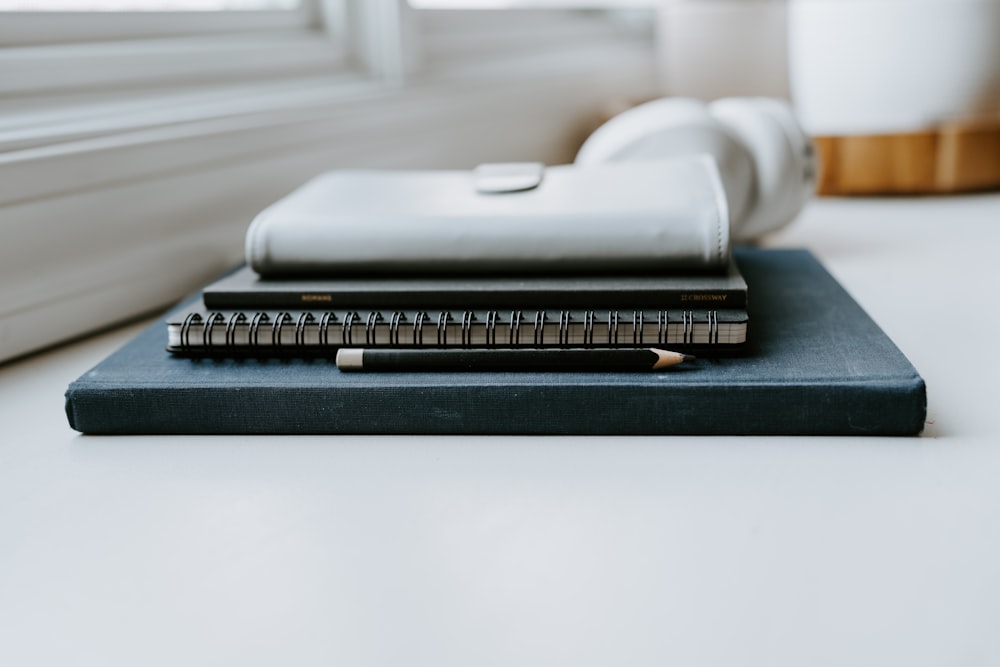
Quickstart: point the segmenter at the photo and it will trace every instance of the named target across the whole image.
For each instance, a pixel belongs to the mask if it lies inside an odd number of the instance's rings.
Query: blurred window
[[[316,24],[319,0],[0,0],[0,45],[10,46],[193,35],[264,30],[306,28]]]

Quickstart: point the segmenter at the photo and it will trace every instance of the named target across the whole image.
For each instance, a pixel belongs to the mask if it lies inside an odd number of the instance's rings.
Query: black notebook
[[[480,311],[464,310],[392,310],[209,311],[198,304],[178,310],[167,319],[167,349],[176,354],[217,356],[332,355],[341,347],[464,348],[507,348],[628,347],[669,346],[682,351],[719,354],[739,351],[747,340],[748,314],[741,310],[607,310],[601,311],[535,310]]]
[[[688,351],[723,353],[737,351],[746,341],[748,326],[746,281],[733,261],[724,273],[679,275],[503,276],[447,276],[288,278],[262,278],[246,266],[204,287],[201,301],[168,317],[168,350],[181,355],[333,355],[339,347],[600,347],[669,346]]]
[[[807,251],[746,249],[735,254],[752,294],[748,312],[753,322],[745,356],[699,359],[659,372],[605,373],[584,372],[392,373],[344,373],[328,358],[191,358],[169,354],[163,323],[155,324],[70,385],[66,393],[66,409],[71,427],[87,433],[318,434],[809,434],[914,435],[922,430],[927,407],[924,382],[902,352]]]
[[[520,276],[409,276],[405,278],[376,277],[289,278],[261,278],[250,267],[244,267],[206,286],[202,291],[205,308],[215,310],[291,310],[326,308],[338,310],[375,307],[401,310],[426,309],[535,309],[539,308],[577,310],[653,308],[682,310],[701,309],[745,309],[747,301],[747,285],[735,262],[730,262],[725,272],[677,275],[635,275],[613,274],[578,276],[556,275]]]

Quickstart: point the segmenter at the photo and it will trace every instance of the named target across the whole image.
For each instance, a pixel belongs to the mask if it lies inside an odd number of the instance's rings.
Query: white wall
[[[789,94],[787,47],[787,0],[667,0],[658,17],[657,33],[659,76],[662,87],[666,94],[688,96],[708,100],[729,96],[749,96],[760,95],[787,98]]]

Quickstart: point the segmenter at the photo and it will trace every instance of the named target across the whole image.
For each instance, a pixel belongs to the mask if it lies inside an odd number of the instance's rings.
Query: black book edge
[[[540,376],[551,377],[553,373],[489,374],[492,383],[482,382],[469,373],[447,373],[448,384],[422,382],[411,373],[381,374],[395,378],[391,382],[341,386],[332,393],[329,387],[297,387],[291,391],[279,384],[255,384],[234,390],[229,386],[169,387],[145,386],[141,383],[127,388],[75,383],[67,390],[65,408],[70,427],[91,435],[149,434],[241,435],[571,435],[916,436],[923,430],[926,411],[926,386],[917,374],[906,380],[860,383],[848,386],[766,382],[729,387],[687,386],[682,373],[672,370],[681,380],[643,384],[640,391],[623,377],[656,375],[645,373],[606,373],[598,385],[591,374],[581,374],[581,381],[571,382],[574,373],[558,373],[562,380],[555,385],[538,381]],[[385,401],[408,394],[420,398],[423,408],[393,409]],[[624,404],[611,400],[615,392],[625,391]],[[339,372],[331,362],[319,361],[333,373]],[[215,392],[207,407],[204,392]],[[724,415],[717,410],[724,403]]]
[[[321,279],[289,278],[260,278],[247,266],[240,267],[228,275],[206,286],[201,292],[205,307],[214,310],[331,308],[336,309],[367,307],[377,302],[382,309],[451,308],[458,304],[467,309],[498,308],[536,308],[556,304],[566,309],[641,308],[655,302],[661,308],[700,308],[741,309],[747,306],[747,286],[736,262],[730,262],[728,272],[719,274],[607,275],[568,276],[553,275],[523,277],[501,276],[416,276],[406,278],[350,277]]]

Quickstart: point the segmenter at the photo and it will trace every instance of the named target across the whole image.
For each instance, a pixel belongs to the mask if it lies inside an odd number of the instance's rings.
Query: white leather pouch
[[[535,163],[485,164],[473,171],[335,171],[323,174],[260,213],[249,227],[246,240],[247,262],[261,275],[372,273],[519,273],[710,270],[724,267],[729,259],[729,223],[726,199],[714,161],[706,157],[546,167]]]

